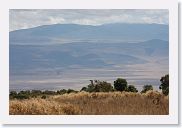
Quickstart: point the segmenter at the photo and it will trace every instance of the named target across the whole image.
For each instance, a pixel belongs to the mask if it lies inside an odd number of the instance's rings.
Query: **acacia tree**
[[[153,86],[151,85],[144,85],[143,87],[143,91],[142,89],[141,93],[144,93],[150,90],[153,90]]]
[[[160,82],[161,80],[161,86],[160,84],[159,89],[162,89],[162,93],[165,95],[168,95],[169,93],[169,74],[166,75],[162,77],[161,76]]]
[[[115,81],[114,82],[114,86],[115,90],[120,91],[126,91],[127,89],[127,83],[126,79],[120,78],[119,78]]]

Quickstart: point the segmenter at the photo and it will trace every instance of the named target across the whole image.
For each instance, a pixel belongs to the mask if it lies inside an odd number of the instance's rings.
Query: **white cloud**
[[[136,10],[129,9],[125,9],[117,10],[119,9],[109,10],[87,10],[79,9],[75,10],[69,9],[64,10],[66,9],[54,10],[56,9],[48,10],[26,10],[19,9],[15,10],[10,10],[10,31],[20,29],[34,27],[42,25],[57,24],[67,24],[72,23],[76,24],[97,25],[112,23],[153,23],[164,24],[168,24],[168,11],[166,10],[144,10],[140,9]]]
[[[65,21],[65,19],[61,17],[49,17],[49,20],[51,24],[64,23]]]

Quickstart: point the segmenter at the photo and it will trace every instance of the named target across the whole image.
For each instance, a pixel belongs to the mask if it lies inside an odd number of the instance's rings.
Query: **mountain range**
[[[10,32],[10,43],[13,44],[39,44],[60,43],[81,42],[79,41],[93,42],[97,42],[101,41],[103,43],[112,43],[109,41],[116,42],[136,42],[149,40],[153,39],[157,39],[164,40],[168,41],[168,33],[169,35],[168,29],[169,29],[168,25],[158,24],[122,24],[116,23],[114,24],[106,24],[98,26],[87,25],[69,24],[60,24],[48,25],[40,26],[33,28],[18,30]]]
[[[46,25],[33,28],[18,30],[10,32],[10,71],[16,72],[21,71],[25,71],[30,69],[51,68],[59,67],[66,68],[75,67],[98,68],[117,65],[126,65],[141,64],[153,62],[160,63],[168,62],[169,47],[168,36],[168,25],[154,24],[108,24],[97,26],[86,25],[68,24],[55,24],[53,25]]]

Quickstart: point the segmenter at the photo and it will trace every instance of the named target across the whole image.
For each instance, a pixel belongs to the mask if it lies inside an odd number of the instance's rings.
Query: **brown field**
[[[50,96],[49,97],[45,99],[37,98],[33,98],[25,100],[10,100],[9,110],[9,114],[12,115],[165,115],[169,114],[169,100],[168,96],[165,96],[158,92],[150,91],[148,91],[148,92],[144,94],[127,92],[111,92],[103,93],[105,92],[91,93],[83,92],[60,95]]]

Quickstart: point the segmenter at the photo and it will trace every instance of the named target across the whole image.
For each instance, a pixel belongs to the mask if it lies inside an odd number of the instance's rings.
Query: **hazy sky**
[[[55,10],[57,9],[46,10],[42,9],[43,10],[25,10],[20,9],[16,10],[10,10],[10,31],[34,27],[42,25],[57,24],[65,24],[72,23],[76,24],[93,25],[98,25],[112,23],[151,23],[164,24],[168,24],[168,11],[166,10],[145,10],[139,9],[135,10],[127,9],[116,10],[116,9],[112,10],[108,10],[99,9],[101,10],[96,10],[90,9],[92,10],[78,9],[74,10],[66,9]]]

